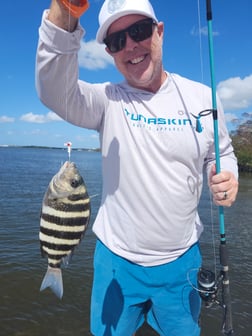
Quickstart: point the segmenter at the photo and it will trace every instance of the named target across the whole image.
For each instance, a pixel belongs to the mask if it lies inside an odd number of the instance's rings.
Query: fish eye
[[[74,179],[72,179],[70,183],[73,188],[75,188],[79,185],[78,180]]]

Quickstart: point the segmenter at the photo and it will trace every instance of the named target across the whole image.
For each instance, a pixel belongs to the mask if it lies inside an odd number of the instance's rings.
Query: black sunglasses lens
[[[128,33],[131,38],[136,42],[144,41],[144,40],[148,38],[152,35],[153,21],[151,20],[146,21],[139,23],[137,23],[129,27]]]
[[[126,35],[125,31],[123,31],[116,33],[112,34],[105,39],[105,43],[111,52],[117,52],[121,50],[125,47],[126,41]]]
[[[108,36],[104,39],[104,42],[112,53],[114,53],[118,52],[124,48],[126,43],[126,32],[129,34],[130,38],[137,42],[143,41],[151,36],[153,31],[153,24],[155,24],[155,22],[151,19],[147,19],[137,22],[126,29],[118,32],[116,32]]]

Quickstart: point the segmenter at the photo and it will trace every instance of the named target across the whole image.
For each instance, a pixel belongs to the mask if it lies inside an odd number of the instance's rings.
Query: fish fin
[[[47,254],[43,249],[41,242],[40,244],[40,250],[42,258],[44,258],[48,255]]]
[[[61,299],[63,295],[63,286],[62,273],[60,268],[53,268],[49,266],[42,282],[40,289],[40,291],[42,291],[47,288],[49,287],[57,297]]]
[[[62,258],[61,260],[62,264],[65,268],[67,268],[71,261],[73,254],[74,250],[72,250],[71,253],[70,253]]]

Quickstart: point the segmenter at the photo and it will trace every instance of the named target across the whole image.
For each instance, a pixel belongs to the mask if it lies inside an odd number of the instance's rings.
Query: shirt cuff
[[[57,26],[48,20],[48,14],[49,10],[45,10],[43,14],[42,19],[41,25],[39,29],[39,34],[41,41],[51,49],[58,53],[63,54],[69,54],[78,52],[80,48],[80,42],[81,38],[85,35],[85,32],[78,20],[78,24],[76,28],[73,32],[69,32],[62,29]]]

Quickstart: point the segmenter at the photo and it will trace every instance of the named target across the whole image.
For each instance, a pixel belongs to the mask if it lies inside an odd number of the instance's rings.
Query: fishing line
[[[204,77],[203,60],[203,55],[202,38],[201,34],[202,30],[201,20],[200,5],[200,0],[197,1],[198,20],[198,28],[199,40],[200,58],[200,62],[201,78],[201,82],[203,85],[204,81]]]
[[[213,254],[214,262],[214,273],[217,274],[217,256],[215,244],[215,233],[214,226],[215,228],[214,221],[214,211],[212,197],[210,189],[208,189],[209,193],[210,205],[210,213],[211,223],[212,241]]]
[[[231,335],[234,333],[232,321],[232,307],[230,291],[229,271],[228,258],[228,252],[226,242],[225,224],[224,215],[224,210],[223,206],[218,206],[219,231],[220,239],[219,251],[221,271],[220,274],[221,277],[222,295],[223,318],[222,331],[225,335]],[[208,28],[209,61],[210,61],[211,86],[212,96],[213,121],[214,133],[214,137],[216,169],[216,174],[220,173],[221,169],[220,164],[220,149],[219,144],[218,121],[218,113],[217,104],[216,87],[214,65],[213,38],[212,20],[212,16],[211,0],[206,0],[206,13]]]
[[[91,195],[90,198],[90,199],[95,198],[99,196],[100,196],[99,192],[98,194]]]
[[[68,121],[68,96],[69,88],[68,90],[69,84],[69,68],[70,67],[66,66],[65,79],[66,83],[65,88],[65,119],[67,123]],[[68,32],[67,45],[67,53],[69,49],[69,38],[71,22],[70,10],[68,7],[68,27],[67,34]],[[68,54],[67,57],[68,59]]]
[[[68,64],[68,61],[71,57],[69,50],[70,45],[71,29],[71,18],[73,17],[77,19],[79,19],[82,14],[89,8],[89,4],[88,0],[80,0],[78,4],[75,5],[71,0],[61,0],[61,3],[67,11],[68,15],[68,26],[66,34],[67,34],[67,43],[66,45],[67,51],[65,56]],[[65,70],[65,121],[68,122],[69,108],[69,92],[70,87],[69,83],[71,67],[70,67],[66,63]],[[68,158],[70,162],[71,154],[71,149],[72,143],[69,141],[66,145],[67,145],[68,153]]]
[[[79,20],[81,16],[84,12],[88,10],[89,6],[89,4],[88,0],[79,0],[78,4],[75,4],[74,1],[70,0],[60,0],[61,3],[65,10],[67,10],[68,16],[68,24],[67,35],[68,33],[67,40],[67,55],[66,57],[67,59],[71,57],[69,50],[70,43],[71,25],[71,18],[74,17],[74,18]],[[66,65],[66,74],[65,78],[66,82],[65,97],[65,105],[66,109],[65,116],[65,120],[68,121],[69,103],[69,99],[68,95],[69,91],[68,89],[69,87],[70,69],[71,68]]]
[[[201,18],[201,11],[200,0],[197,0],[197,4],[198,24],[199,46],[200,62],[201,80],[201,84],[204,85],[204,76],[203,57],[203,52],[202,35],[203,27],[202,29]],[[209,200],[210,206],[210,221],[212,236],[212,241],[213,255],[214,263],[213,267],[216,275],[217,263],[217,255],[215,245],[214,224],[214,217],[213,204],[211,192],[209,188],[208,189]],[[212,109],[208,109],[200,112],[199,116],[201,115],[205,116],[212,113]],[[204,102],[204,90],[202,87],[202,99]]]
[[[214,214],[214,210],[212,196],[210,189],[208,188],[209,199],[210,207],[211,230],[213,255],[214,264],[213,265],[214,269],[214,273],[217,274],[217,255],[215,241],[215,227]],[[202,84],[204,84],[205,77],[204,75],[203,56],[203,51],[202,36],[203,28],[201,22],[201,11],[200,0],[197,0],[198,6],[198,15],[199,35],[199,40],[200,54],[200,58],[201,76]],[[210,109],[211,113],[213,113],[213,109]]]
[[[69,86],[69,68],[66,64],[65,71],[65,121],[68,122],[68,116],[69,102],[68,98]],[[67,9],[68,13],[68,27],[67,32],[68,36],[67,38],[67,42],[66,47],[67,45],[67,52],[68,54],[69,46],[69,38],[71,21],[70,10],[69,8]],[[68,158],[69,163],[71,160],[71,148],[72,144],[69,140],[68,142],[64,143],[64,146],[67,146]],[[67,53],[66,58],[69,58],[69,56]]]
[[[203,57],[203,50],[202,35],[203,27],[202,29],[201,11],[200,0],[197,0],[197,4],[198,24],[199,46],[200,62],[201,84],[204,84],[205,78],[204,74]],[[216,275],[217,261],[217,257],[215,245],[214,228],[213,204],[211,193],[209,189],[208,190],[209,193],[210,211],[211,224],[212,238],[213,253],[214,263],[214,269]],[[204,100],[204,94],[202,93],[203,102]],[[212,114],[212,110],[208,110],[211,112]],[[200,113],[205,112],[204,110]]]
[[[222,306],[222,300],[218,299],[222,279],[222,275],[217,275],[217,255],[215,243],[215,233],[214,212],[213,201],[211,192],[209,187],[208,190],[208,195],[210,206],[210,215],[211,237],[212,242],[211,242],[213,254],[213,266],[214,272],[202,267],[198,268],[190,269],[187,273],[187,280],[189,284],[194,290],[198,292],[201,298],[204,302],[206,307],[208,308],[215,304]],[[197,0],[198,24],[199,46],[200,62],[201,80],[201,84],[204,85],[204,77],[203,56],[203,52],[202,35],[203,29],[201,24],[200,1],[201,0]],[[209,108],[200,112],[199,117],[203,116],[207,116],[209,114],[213,114],[213,108]],[[202,86],[202,100],[204,103],[204,90]],[[192,278],[194,279],[197,278],[197,283],[195,284],[193,283]]]
[[[234,332],[232,322],[232,306],[231,301],[229,277],[228,273],[229,269],[228,262],[228,253],[226,243],[224,211],[223,206],[218,206],[218,211],[220,243],[219,247],[220,269],[217,276],[216,268],[217,268],[216,254],[214,240],[213,205],[212,197],[210,197],[211,211],[211,219],[214,255],[215,272],[212,272],[206,269],[202,268],[199,269],[197,275],[197,288],[192,282],[190,278],[191,273],[196,270],[189,270],[187,276],[189,284],[198,292],[207,307],[211,307],[213,303],[217,304],[223,308],[223,315],[222,332],[226,335],[233,335]],[[220,153],[219,140],[218,117],[217,101],[215,77],[214,64],[213,41],[212,18],[211,0],[206,0],[206,9],[208,40],[209,57],[211,81],[211,85],[212,105],[211,110],[213,118],[213,124],[214,144],[215,156],[216,174],[220,173]],[[201,60],[202,58],[202,42],[200,42],[200,46]],[[198,16],[200,16],[199,4],[199,0],[198,1]],[[219,291],[221,291],[221,297],[219,300],[218,297]],[[201,32],[200,23],[199,25],[200,38]]]

